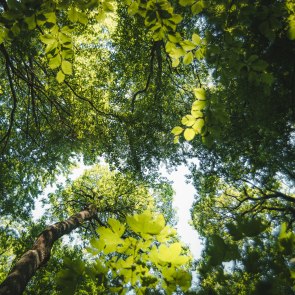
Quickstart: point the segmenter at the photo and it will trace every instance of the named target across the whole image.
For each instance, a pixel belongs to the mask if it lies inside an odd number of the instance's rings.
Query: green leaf
[[[197,110],[191,110],[191,113],[194,118],[199,119],[197,118],[202,118],[203,117],[203,113],[201,111]]]
[[[49,67],[52,69],[54,69],[60,66],[61,64],[61,57],[58,53],[57,55],[50,59],[49,62]]]
[[[179,43],[181,40],[182,39],[179,33],[177,33],[174,35],[168,34],[168,40],[173,43]]]
[[[28,25],[28,29],[31,30],[35,29],[37,24],[36,23],[35,14],[31,15],[33,16],[25,17],[24,20],[27,25]]]
[[[192,40],[193,44],[197,46],[198,45],[200,45],[201,41],[201,40],[200,36],[194,33],[192,36]]]
[[[48,12],[50,13],[45,13],[44,15],[46,19],[47,24],[48,23],[52,23],[55,24],[56,22],[56,14],[53,12]]]
[[[179,24],[182,20],[183,19],[181,15],[177,14],[174,14],[169,20],[176,24]]]
[[[200,14],[198,13],[202,12],[203,8],[204,8],[204,4],[203,1],[199,1],[197,2],[191,6],[191,10],[193,15]]]
[[[182,248],[180,243],[174,243],[174,244],[167,246],[163,244],[159,246],[159,253],[158,255],[159,259],[165,262],[171,263],[180,255],[181,251]]]
[[[128,14],[132,15],[131,16],[136,14],[138,11],[139,5],[137,1],[134,1],[128,8]]]
[[[183,117],[181,123],[182,121],[182,124],[187,126],[189,127],[193,125],[196,121],[196,118],[194,116],[190,115],[187,115]]]
[[[195,1],[196,0],[179,0],[179,3],[180,5],[186,7],[184,6],[189,6],[193,4]]]
[[[194,125],[192,127],[196,134],[197,133],[203,133],[201,132],[203,127],[205,124],[204,120],[202,119],[198,119]]]
[[[111,218],[109,218],[108,221],[108,223],[111,227],[114,233],[115,233],[120,237],[122,236],[125,231],[125,226],[118,221],[118,220]]]
[[[181,134],[182,133],[184,129],[181,127],[177,126],[173,128],[171,132],[173,134],[176,136]]]
[[[61,64],[61,67],[64,74],[71,75],[72,73],[72,65],[69,61],[65,60],[63,60]]]
[[[197,99],[204,100],[206,96],[205,90],[202,88],[194,88],[193,93],[194,91],[194,94]]]
[[[177,59],[185,55],[186,53],[186,51],[181,48],[177,47],[179,48],[173,48],[169,54],[171,58],[176,59]]]
[[[45,35],[41,35],[40,38],[41,41],[46,44],[49,45],[54,43],[57,42],[56,38],[53,36],[49,34],[43,34]]]
[[[179,142],[179,136],[175,136],[173,142],[174,144],[178,144]]]
[[[194,130],[191,128],[187,128],[184,132],[184,136],[185,140],[190,141],[194,138],[196,134]]]
[[[147,210],[140,214],[136,214],[132,216],[127,216],[127,222],[131,229],[135,232],[143,234],[143,237],[146,237],[145,234],[156,235],[160,233],[165,226],[165,222],[164,218],[162,214],[154,215],[149,211]]]
[[[113,4],[107,1],[104,1],[102,5],[103,10],[106,12],[112,12],[114,11],[114,7]]]
[[[192,105],[192,110],[195,111],[200,111],[204,109],[206,105],[206,101],[204,100],[199,100],[195,101]]]
[[[183,63],[186,65],[192,64],[190,63],[193,61],[194,57],[192,52],[188,52],[183,58]]]
[[[78,11],[73,7],[71,7],[68,12],[68,18],[71,22],[76,23],[78,20]]]
[[[57,79],[58,83],[62,83],[64,81],[65,77],[64,73],[61,71],[59,71],[56,76],[56,81]]]
[[[183,40],[185,41],[181,41],[180,44],[185,51],[187,51],[195,49],[196,46],[192,41],[188,40]]]
[[[172,62],[172,67],[177,67],[179,65],[180,61],[178,58],[177,59],[173,59]]]
[[[295,38],[295,20],[289,22],[288,36],[290,40],[294,40]]]
[[[176,49],[177,48],[175,44],[171,42],[167,41],[165,48],[166,52],[169,53]]]

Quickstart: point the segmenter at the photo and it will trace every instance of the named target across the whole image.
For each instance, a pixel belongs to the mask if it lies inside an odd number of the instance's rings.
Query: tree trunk
[[[80,225],[87,220],[91,220],[96,214],[96,210],[88,209],[80,212],[63,221],[50,226],[41,233],[35,242],[32,248],[23,254],[12,269],[5,280],[0,285],[0,295],[16,295],[21,294],[25,290],[26,286],[37,270],[49,260],[52,247],[55,241],[64,235],[68,234],[72,231],[80,226]]]

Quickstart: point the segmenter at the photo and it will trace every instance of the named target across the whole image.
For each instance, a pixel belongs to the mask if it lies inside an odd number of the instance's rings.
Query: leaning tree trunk
[[[80,226],[84,222],[87,220],[91,220],[96,214],[96,210],[92,209],[88,209],[80,212],[63,221],[50,226],[43,231],[39,236],[31,249],[24,253],[20,259],[17,262],[0,286],[0,295],[15,295],[22,294],[26,286],[37,270],[49,260],[52,247],[55,241],[64,235],[68,234],[72,231]]]

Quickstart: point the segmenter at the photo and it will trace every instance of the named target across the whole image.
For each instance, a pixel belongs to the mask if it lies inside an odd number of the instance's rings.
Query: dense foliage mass
[[[128,291],[140,294],[293,294],[295,237],[294,185],[295,57],[295,5],[292,0],[248,1],[213,0],[124,0],[79,1],[63,0],[0,0],[0,280],[0,294],[20,294],[25,289],[26,294],[123,294]],[[164,223],[175,225],[175,213],[172,208],[173,189],[158,174],[160,162],[172,167],[198,159],[198,165],[191,165],[190,177],[197,191],[195,202],[191,211],[193,224],[205,242],[202,257],[193,264],[190,255],[173,230]],[[104,159],[111,167],[94,166],[77,179],[58,185],[56,192],[45,197],[44,202],[48,209],[41,219],[35,222],[31,215],[36,201],[48,185],[57,183],[58,177],[68,174],[76,160],[82,156],[86,164],[93,165]],[[191,286],[191,271],[197,271],[198,281]],[[60,241],[65,234],[70,234],[69,240]]]

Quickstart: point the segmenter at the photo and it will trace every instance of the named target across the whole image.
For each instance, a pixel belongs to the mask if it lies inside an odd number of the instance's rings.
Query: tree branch
[[[0,286],[0,295],[19,295],[25,290],[26,286],[36,271],[50,259],[51,250],[54,243],[55,242],[64,235],[68,234],[82,225],[85,221],[94,219],[97,212],[95,208],[88,208],[72,216],[66,220],[56,223],[50,226],[41,233],[35,242],[32,248],[22,255],[22,256],[16,263],[7,277]]]

